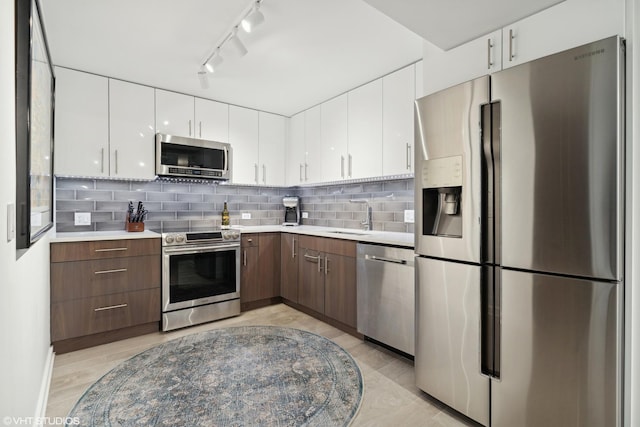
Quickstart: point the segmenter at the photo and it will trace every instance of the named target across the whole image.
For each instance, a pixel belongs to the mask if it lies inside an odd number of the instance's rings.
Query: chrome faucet
[[[350,199],[351,204],[352,203],[356,203],[365,204],[366,206],[366,212],[365,221],[361,222],[363,226],[364,230],[370,231],[373,227],[372,226],[372,208],[370,204],[368,199]]]

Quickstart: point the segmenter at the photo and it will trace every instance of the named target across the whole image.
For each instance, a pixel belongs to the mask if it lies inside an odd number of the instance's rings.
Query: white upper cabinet
[[[567,0],[554,6],[515,23],[503,29],[503,67],[506,68],[591,42],[616,35],[624,35],[624,0]]]
[[[194,114],[194,97],[182,94],[156,89],[156,128],[157,132],[165,134],[187,137],[196,137],[195,131]]]
[[[54,166],[54,172],[58,175],[71,175],[101,177],[109,176],[109,130],[108,107],[108,78],[56,67],[55,145]]]
[[[303,174],[305,183],[315,183],[322,182],[323,178],[322,173],[322,157],[323,153],[322,138],[322,107],[318,105],[305,111],[305,162],[303,170]]]
[[[304,111],[291,117],[288,124],[289,128],[288,136],[286,140],[284,153],[286,174],[286,185],[293,186],[303,184],[305,179],[304,173],[305,163],[305,113]]]
[[[109,120],[110,176],[112,177],[150,180],[155,178],[155,163],[154,92],[153,88],[116,80],[109,79]]]
[[[356,178],[376,177],[382,175],[382,117],[383,113],[382,100],[382,79],[378,79],[348,92],[348,145],[347,178]]]
[[[414,118],[413,108],[415,96],[415,83],[416,79],[415,66],[411,65],[386,76],[382,79],[383,89],[382,97],[383,101],[382,128],[383,141],[382,146],[382,175],[390,175],[407,174],[413,172],[413,164]]]
[[[415,74],[415,99],[421,98],[425,96],[424,87],[424,79],[423,64],[422,60],[416,63],[414,68]]]
[[[259,115],[258,111],[231,105],[229,108],[229,142],[231,145],[233,156],[233,171],[232,182],[239,184],[259,184]]]
[[[259,160],[260,164],[259,175],[259,184],[264,185],[273,185],[280,186],[285,185],[285,166],[284,159],[286,118],[279,115],[263,112],[259,112]]]
[[[441,90],[472,79],[501,70],[502,66],[502,31],[499,30],[448,51],[444,51],[425,41],[423,51],[424,86],[422,91],[424,95],[432,94]]]
[[[199,98],[195,98],[195,116],[194,120],[195,126],[195,138],[227,143],[229,139],[229,105],[224,103]]]
[[[325,182],[338,180],[347,178],[348,146],[348,124],[347,120],[348,108],[348,95],[344,94],[321,104],[320,116],[321,120],[321,127],[320,131],[321,141],[321,180]]]
[[[425,41],[423,50],[424,96],[454,85],[551,54],[615,35],[624,35],[625,0],[566,0],[558,4],[485,36],[445,52]]]

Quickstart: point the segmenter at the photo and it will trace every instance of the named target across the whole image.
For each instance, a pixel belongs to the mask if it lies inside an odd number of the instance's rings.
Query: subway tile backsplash
[[[364,204],[350,203],[351,199],[368,199],[373,209],[373,230],[413,232],[413,224],[403,223],[405,209],[414,209],[413,198],[413,178],[369,182],[322,185],[310,187],[288,187],[237,186],[217,183],[194,183],[159,180],[149,182],[67,178],[56,178],[56,227],[59,232],[120,230],[124,228],[125,214],[129,201],[142,201],[149,212],[145,225],[146,229],[159,232],[185,229],[204,230],[221,225],[221,212],[227,200],[232,225],[277,225],[282,223],[284,218],[284,208],[281,202],[284,195],[296,195],[300,197],[302,212],[309,212],[309,218],[302,220],[302,224],[356,229],[362,227],[366,212]],[[92,226],[74,226],[74,212],[92,212]],[[241,213],[251,213],[251,219],[241,219]]]

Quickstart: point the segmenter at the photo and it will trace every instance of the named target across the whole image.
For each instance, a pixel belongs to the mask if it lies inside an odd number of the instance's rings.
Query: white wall
[[[14,1],[0,1],[0,417],[13,416],[33,417],[38,415],[38,399],[43,378],[48,369],[48,359],[50,348],[49,321],[49,237],[44,237],[16,261],[15,241],[7,242],[6,218],[7,202],[15,203],[15,127],[14,20]]]
[[[625,426],[640,426],[640,288],[640,219],[640,145],[640,119],[638,115],[640,108],[640,55],[638,50],[640,46],[640,0],[626,0],[626,16],[625,35],[627,42],[626,58],[627,62],[626,84],[627,88],[627,207],[626,252],[625,303],[626,307],[625,330],[626,347],[625,356]]]

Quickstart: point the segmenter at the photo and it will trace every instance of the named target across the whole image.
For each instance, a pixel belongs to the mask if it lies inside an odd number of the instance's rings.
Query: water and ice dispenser
[[[421,173],[422,185],[422,219],[422,227],[423,235],[434,235],[448,237],[462,237],[462,167],[463,161],[462,156],[454,156],[444,158],[432,159],[424,161]]]

